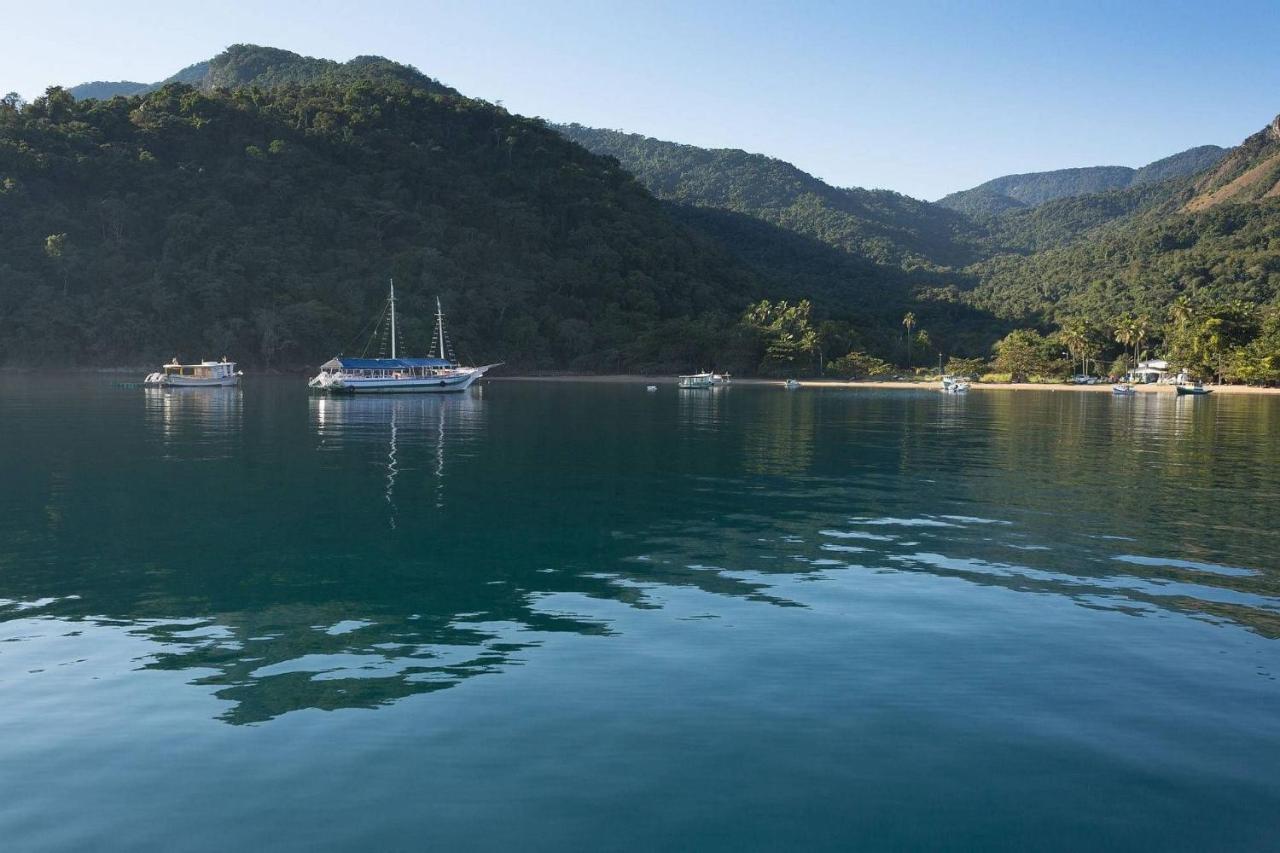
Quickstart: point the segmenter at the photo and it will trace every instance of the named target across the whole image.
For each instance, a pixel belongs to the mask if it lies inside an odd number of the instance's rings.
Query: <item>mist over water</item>
[[[488,382],[465,396],[310,398],[298,380],[247,378],[243,389],[144,392],[85,377],[0,376],[0,834],[27,849],[594,848],[1266,849],[1280,811],[1280,541],[1280,399],[975,391],[964,397],[921,392],[747,387],[649,394],[638,384]]]

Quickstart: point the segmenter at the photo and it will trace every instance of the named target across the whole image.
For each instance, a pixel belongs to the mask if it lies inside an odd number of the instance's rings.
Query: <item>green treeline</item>
[[[633,371],[729,370],[740,373],[886,375],[950,363],[956,372],[1055,377],[1072,372],[1117,373],[1140,357],[1161,355],[1205,378],[1277,382],[1277,306],[1280,302],[1280,199],[1272,198],[1279,130],[1270,127],[1226,154],[1210,146],[1181,153],[1139,170],[1076,170],[1002,179],[967,192],[995,194],[972,215],[888,191],[834,188],[783,161],[733,149],[709,150],[575,125],[556,128],[464,96],[407,66],[374,56],[338,63],[245,44],[185,69],[161,85],[91,83],[84,93],[133,92],[97,101],[54,88],[30,105],[8,96],[0,106],[0,364],[129,364],[226,355],[256,367],[299,367],[363,349],[365,323],[379,312],[391,276],[400,295],[403,340],[410,351],[426,350],[435,296],[441,296],[460,357],[528,370]],[[1121,188],[1080,195],[1092,182]]]
[[[391,82],[202,92],[176,83],[141,97],[77,101],[58,88],[25,107],[9,98],[0,108],[0,360],[6,363],[118,364],[227,354],[258,366],[312,364],[341,350],[359,352],[358,332],[381,305],[388,276],[400,283],[404,337],[410,348],[426,349],[434,295],[443,297],[459,353],[467,358],[505,360],[527,368],[682,369],[728,350],[752,294],[769,289],[714,243],[675,219],[614,162],[590,154],[534,121],[488,104]]]

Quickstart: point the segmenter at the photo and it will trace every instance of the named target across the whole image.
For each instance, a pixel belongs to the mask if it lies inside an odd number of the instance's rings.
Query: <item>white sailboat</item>
[[[478,367],[460,366],[447,352],[443,315],[438,296],[435,333],[438,349],[431,357],[421,358],[399,357],[397,351],[395,289],[392,281],[386,310],[390,323],[390,358],[373,358],[338,356],[321,365],[319,374],[309,381],[309,387],[314,390],[331,393],[443,393],[464,391],[497,364]]]

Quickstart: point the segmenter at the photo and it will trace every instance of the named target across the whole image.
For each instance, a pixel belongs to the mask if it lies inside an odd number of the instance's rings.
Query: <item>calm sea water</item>
[[[647,394],[640,384],[490,382],[464,397],[309,399],[298,380],[248,379],[243,390],[163,392],[115,388],[109,378],[0,378],[0,838],[9,850],[420,849],[1276,849],[1280,822],[1280,399],[1136,397],[1040,392],[920,392],[754,388]]]

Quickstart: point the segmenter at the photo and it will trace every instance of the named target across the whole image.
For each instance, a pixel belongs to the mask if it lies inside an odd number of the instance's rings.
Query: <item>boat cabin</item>
[[[166,376],[184,377],[198,379],[220,379],[232,376],[235,371],[235,363],[227,361],[225,357],[220,361],[204,361],[194,364],[179,364],[176,358],[171,362],[163,366],[163,371]]]
[[[401,379],[429,377],[456,370],[456,363],[441,358],[359,358],[338,356],[321,365],[321,373],[340,374],[349,378],[382,379]]]

